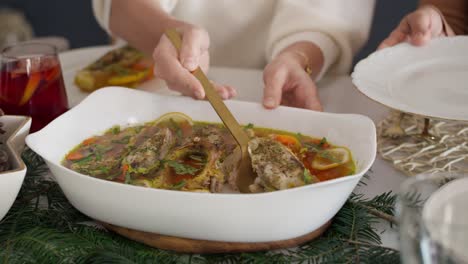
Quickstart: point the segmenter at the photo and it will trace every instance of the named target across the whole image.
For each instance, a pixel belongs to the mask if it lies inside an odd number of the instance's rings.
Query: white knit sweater
[[[369,33],[375,0],[153,0],[159,1],[162,7],[178,19],[203,27],[209,32],[211,42],[210,49],[211,65],[221,66],[255,68],[261,68],[285,47],[298,41],[310,41],[319,46],[324,55],[325,61],[319,78],[325,73],[345,73],[349,71],[354,55],[365,42]],[[100,25],[110,33],[108,29],[108,23],[110,12],[111,0],[93,0],[93,7],[95,15]]]

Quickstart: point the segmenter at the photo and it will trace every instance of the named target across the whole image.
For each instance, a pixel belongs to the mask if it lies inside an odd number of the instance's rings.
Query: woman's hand
[[[322,107],[318,97],[316,85],[309,74],[304,70],[309,60],[305,57],[307,53],[298,52],[299,44],[297,47],[293,46],[280,53],[274,60],[265,67],[263,77],[265,86],[263,103],[265,107],[271,109],[276,108],[279,104],[290,106],[321,111]],[[320,51],[320,55],[317,63],[311,61],[310,65],[313,72],[319,72],[323,62],[323,58]],[[314,54],[316,46],[314,44],[313,52],[307,54]]]
[[[207,72],[209,67],[209,46],[210,42],[208,33],[204,29],[185,23],[179,23],[177,28],[182,36],[182,46],[179,54],[168,38],[163,34],[153,53],[153,57],[155,64],[154,69],[154,73],[156,77],[165,80],[169,88],[197,99],[201,99],[205,98],[205,92],[200,82],[190,73],[200,66],[204,72]],[[228,99],[236,95],[236,91],[231,87],[214,84],[215,88],[223,99]]]
[[[442,17],[435,7],[429,6],[423,6],[404,17],[396,29],[379,45],[378,49],[380,49],[393,46],[399,43],[407,41],[414,45],[419,46],[427,44],[431,39],[440,37],[447,36],[446,30],[447,31],[452,29],[444,29],[444,22]]]

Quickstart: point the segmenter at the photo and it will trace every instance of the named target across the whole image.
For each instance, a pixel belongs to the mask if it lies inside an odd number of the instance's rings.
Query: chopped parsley
[[[174,169],[174,172],[179,175],[184,175],[186,174],[195,175],[195,174],[199,169],[192,167],[193,166],[183,164],[173,160],[165,160],[164,163],[165,163],[169,166]]]
[[[176,189],[179,190],[185,186],[186,185],[186,181],[184,180],[181,181],[176,184],[172,186],[172,189]]]
[[[138,134],[144,127],[145,126],[135,126],[137,127],[133,127],[134,132]]]
[[[326,159],[334,163],[339,163],[340,161],[340,159],[335,156],[328,151],[324,150],[325,151],[321,151],[317,153],[318,156],[322,158]]]
[[[303,174],[303,180],[305,184],[309,184],[313,182],[312,181],[314,177],[310,172],[309,170],[305,168]]]
[[[96,145],[94,150],[95,160],[98,161],[102,160],[102,158],[103,154],[104,154],[113,149],[113,148],[114,147],[110,146],[105,147],[107,146]]]
[[[304,145],[309,151],[317,153],[322,152],[325,145],[325,144],[329,144],[324,136],[318,144],[310,142],[304,143]]]
[[[125,175],[125,184],[130,184],[132,181],[131,174],[127,172]]]
[[[114,135],[115,135],[119,134],[121,130],[120,127],[121,126],[115,125],[117,126],[113,126],[110,130],[110,132]]]
[[[102,160],[102,153],[98,151],[96,151],[95,154],[95,160],[98,161]]]
[[[111,180],[113,180],[120,175],[122,174],[120,172],[116,172],[116,173],[111,174],[106,177],[106,179]]]
[[[73,163],[79,164],[81,165],[86,163],[92,160],[93,158],[93,154],[89,154],[88,156],[84,157],[81,159],[74,161]]]
[[[253,129],[254,127],[255,126],[251,123],[249,123],[243,128],[248,129]]]
[[[300,143],[301,141],[302,143],[303,137],[303,135],[299,132],[297,134],[296,132],[296,137]]]
[[[319,145],[321,147],[323,147],[326,143],[327,145],[327,139],[324,137],[323,137],[320,142]]]
[[[105,166],[101,166],[99,167],[98,168],[98,169],[101,173],[106,174],[108,174],[110,172],[110,168]]]

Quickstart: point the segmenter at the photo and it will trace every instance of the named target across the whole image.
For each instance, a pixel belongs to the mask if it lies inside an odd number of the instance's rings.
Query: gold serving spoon
[[[241,156],[236,184],[240,192],[245,193],[250,193],[249,187],[253,182],[255,178],[255,175],[252,169],[250,157],[248,151],[248,147],[249,137],[226,106],[209,79],[205,75],[200,67],[199,67],[191,73],[199,80],[203,87],[208,100],[226,127],[234,138],[238,144],[241,152]],[[182,41],[180,34],[174,29],[169,29],[164,33],[172,43],[178,52],[180,52]]]

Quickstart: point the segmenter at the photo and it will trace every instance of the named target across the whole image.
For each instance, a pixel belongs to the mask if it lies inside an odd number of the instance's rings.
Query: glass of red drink
[[[51,45],[39,43],[23,43],[7,47],[3,50],[0,59],[0,107],[6,114],[13,115],[24,115],[32,117],[32,121],[31,132],[38,131],[54,119],[63,113],[68,110],[68,103],[60,64],[55,47]]]

